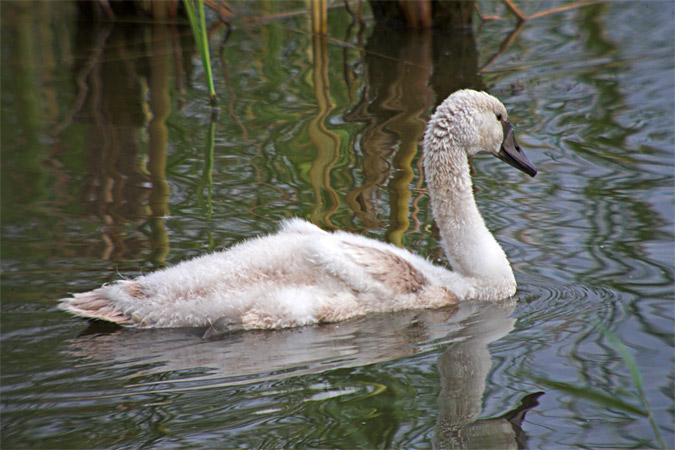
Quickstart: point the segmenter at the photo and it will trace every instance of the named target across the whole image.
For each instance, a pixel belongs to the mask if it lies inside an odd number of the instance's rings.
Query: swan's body
[[[284,222],[277,233],[243,242],[224,252],[209,254],[133,280],[123,280],[61,301],[61,308],[77,315],[105,320],[136,327],[160,327],[215,326],[215,332],[232,329],[278,328],[337,321],[372,312],[439,307],[465,300],[502,300],[515,294],[516,282],[505,254],[485,225],[473,198],[468,158],[479,152],[489,152],[533,176],[537,173],[515,142],[504,106],[495,98],[483,92],[464,90],[452,94],[438,107],[427,128],[424,143],[424,166],[435,218],[440,230],[444,248],[454,271],[449,271],[398,247],[345,232],[328,233],[303,220],[293,219]]]

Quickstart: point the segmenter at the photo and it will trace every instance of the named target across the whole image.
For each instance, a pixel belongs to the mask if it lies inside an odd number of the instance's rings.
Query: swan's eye
[[[496,117],[498,121],[502,121],[503,117],[501,113],[496,113]]]

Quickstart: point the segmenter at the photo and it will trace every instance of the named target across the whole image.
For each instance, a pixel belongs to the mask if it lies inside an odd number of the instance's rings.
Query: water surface
[[[328,11],[329,39],[313,37],[308,13],[260,21],[251,18],[304,9],[304,3],[236,4],[239,15],[227,40],[222,30],[211,38],[220,113],[212,123],[201,66],[186,26],[128,22],[94,23],[80,18],[74,4],[2,2],[2,351],[1,355],[2,447],[11,448],[265,447],[406,448],[597,448],[674,447],[673,418],[673,194],[675,63],[673,4],[669,2],[606,3],[544,15],[519,27],[511,18],[475,26],[473,32],[411,32],[376,28],[366,7],[363,26],[340,5]],[[301,216],[328,230],[341,228],[398,245],[443,262],[421,169],[419,144],[429,114],[450,92],[465,87],[488,90],[507,105],[520,142],[540,173],[532,180],[490,156],[474,160],[476,196],[487,223],[510,257],[519,285],[517,298],[499,305],[465,304],[444,310],[372,315],[343,323],[267,332],[254,331],[205,342],[191,329],[135,331],[91,326],[54,309],[58,298],[125,277],[133,277],[271,231],[284,217]],[[603,332],[609,329],[632,356],[645,386],[641,395],[619,346]],[[528,15],[561,5],[547,2],[523,4]],[[499,4],[485,2],[482,11],[509,17]]]

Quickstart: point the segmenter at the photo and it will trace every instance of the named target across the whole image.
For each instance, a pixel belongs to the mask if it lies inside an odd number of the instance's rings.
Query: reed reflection
[[[311,216],[311,220],[316,223],[323,223],[330,226],[330,216],[339,208],[339,200],[330,179],[330,170],[339,158],[340,137],[326,126],[326,120],[334,107],[330,97],[329,64],[326,35],[313,34],[311,39],[312,53],[312,71],[313,91],[318,110],[317,114],[310,121],[308,125],[308,136],[317,153],[309,171],[309,176],[313,191],[315,202]],[[314,24],[318,19],[313,18],[313,29],[321,29],[321,24]],[[324,206],[324,192],[328,200],[328,205]]]
[[[189,58],[189,54],[184,54],[180,45],[185,36],[180,36],[176,28],[161,24],[152,25],[149,34],[147,25],[128,23],[104,24],[80,19],[75,35],[73,78],[77,93],[68,118],[53,130],[53,136],[58,137],[74,124],[83,127],[86,168],[80,193],[82,203],[90,214],[100,217],[105,226],[101,238],[103,243],[102,258],[118,261],[137,258],[145,242],[128,233],[128,224],[150,222],[150,245],[152,252],[150,259],[161,266],[169,245],[164,220],[168,213],[170,194],[165,175],[169,137],[166,122],[172,107],[169,92],[172,75],[172,62],[176,81],[182,83],[185,64],[181,61],[172,61],[179,57]],[[147,165],[143,164],[147,150]]]
[[[89,213],[100,217],[105,224],[103,235],[104,249],[101,258],[117,260],[135,255],[134,243],[129,242],[124,230],[126,223],[130,220],[137,220],[145,215],[144,208],[150,193],[146,187],[147,177],[138,163],[143,151],[139,133],[146,125],[146,115],[142,101],[146,71],[144,60],[146,50],[141,28],[133,27],[127,29],[117,26],[93,26],[82,24],[77,28],[75,39],[73,75],[77,90],[77,96],[73,105],[74,111],[73,123],[84,127],[86,170],[80,192],[82,202]]]
[[[470,29],[451,30],[446,33],[433,32],[428,29],[391,28],[377,24],[368,39],[363,60],[365,70],[363,96],[345,117],[345,121],[366,123],[358,145],[364,152],[361,170],[365,181],[349,190],[345,200],[363,224],[365,230],[384,227],[388,223],[387,240],[402,246],[402,236],[410,227],[411,184],[418,169],[413,166],[425,128],[427,113],[452,92],[464,88],[483,89],[484,85],[479,77],[476,44]],[[390,216],[385,222],[378,207],[378,188],[388,183]],[[420,219],[412,215],[415,228],[419,228]]]

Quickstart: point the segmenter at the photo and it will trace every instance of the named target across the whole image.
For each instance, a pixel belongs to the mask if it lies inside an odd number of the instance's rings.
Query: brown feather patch
[[[136,298],[140,298],[147,297],[142,287],[137,281],[132,281],[125,284],[124,288],[128,294],[132,297]]]
[[[420,292],[429,282],[424,275],[408,262],[394,253],[370,247],[365,247],[346,242],[343,242],[345,246],[351,250],[348,253],[354,260],[358,264],[362,266],[366,271],[380,282],[401,292],[407,294]]]

